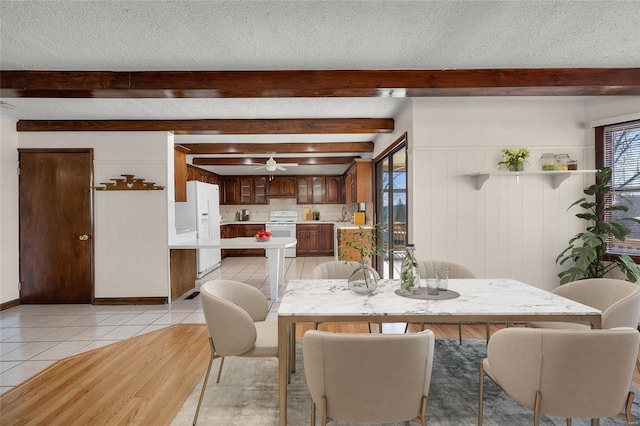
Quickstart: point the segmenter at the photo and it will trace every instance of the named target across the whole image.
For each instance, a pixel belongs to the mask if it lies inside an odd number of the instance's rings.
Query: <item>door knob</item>
[[[88,240],[89,238],[90,237],[86,234],[82,234],[84,235],[79,236],[79,240],[84,241]]]

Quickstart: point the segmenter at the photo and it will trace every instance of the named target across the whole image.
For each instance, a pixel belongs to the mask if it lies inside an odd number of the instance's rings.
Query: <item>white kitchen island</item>
[[[294,238],[278,237],[273,237],[266,241],[261,242],[252,237],[238,237],[236,238],[208,239],[194,239],[176,242],[169,245],[168,249],[202,249],[209,248],[232,249],[265,249],[268,260],[268,269],[270,288],[270,297],[272,301],[278,300],[278,289],[284,285],[284,279],[285,249],[296,246],[298,241]]]

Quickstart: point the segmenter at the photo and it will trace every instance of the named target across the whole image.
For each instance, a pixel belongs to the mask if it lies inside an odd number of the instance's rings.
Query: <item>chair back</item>
[[[631,386],[640,340],[640,334],[636,329],[622,328],[607,330],[573,330],[551,329],[510,328],[497,331],[489,341],[487,351],[488,373],[512,398],[525,407],[533,410],[537,391],[541,393],[540,413],[548,415],[570,418],[598,418],[614,416],[623,408]]]
[[[241,282],[226,280],[214,280],[201,285],[202,306],[210,337],[217,354],[221,356],[234,356],[243,354],[254,347],[256,340],[257,334],[254,322],[263,320],[267,312],[262,318],[262,306],[261,299],[266,299],[260,291],[251,286]]]
[[[320,406],[323,395],[327,401],[327,416],[335,419],[352,422],[373,423],[395,422],[413,419],[421,413],[422,396],[428,396],[431,377],[434,347],[434,334],[429,330],[420,333],[402,334],[358,334],[332,333],[312,330],[305,333],[303,340],[303,356],[307,383],[313,400]]]
[[[449,269],[449,278],[456,279],[473,279],[478,278],[472,272],[463,266],[453,262],[443,261],[418,261],[418,266],[420,278],[426,278],[431,279],[436,278],[435,272],[436,268],[445,267]]]
[[[629,327],[637,328],[640,316],[640,288],[637,284],[622,280],[606,278],[597,278],[575,281],[562,285],[553,290],[554,293],[578,302],[602,310],[602,328]]]
[[[340,261],[329,261],[318,265],[312,270],[311,279],[348,279],[359,265],[359,262],[346,261],[348,262]],[[372,271],[376,279],[380,279],[378,272],[374,270],[371,266],[367,265],[368,269]]]

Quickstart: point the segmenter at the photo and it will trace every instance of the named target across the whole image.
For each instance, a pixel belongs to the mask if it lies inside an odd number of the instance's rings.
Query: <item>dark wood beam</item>
[[[299,165],[331,165],[350,164],[354,159],[360,157],[352,156],[345,156],[343,157],[293,157],[273,158],[278,163],[296,163]],[[192,160],[194,165],[218,166],[230,166],[253,165],[257,164],[264,165],[267,159],[268,158],[203,158],[196,157]]]
[[[394,130],[394,119],[380,118],[327,118],[325,119],[214,119],[192,120],[79,120],[75,121],[67,120],[19,120],[16,124],[16,131],[172,131],[181,135],[255,134],[356,134],[389,133]]]
[[[0,94],[1,98],[24,97],[57,98],[248,98],[271,97],[417,97],[440,96],[545,96],[640,95],[640,68],[554,68],[536,69],[521,68],[515,69],[421,70],[293,70],[271,71],[151,71],[129,72],[79,71],[30,71],[0,70]]]
[[[189,150],[189,154],[244,154],[293,153],[342,153],[365,152],[373,152],[374,146],[373,142],[369,141],[365,142],[338,142],[284,143],[211,143],[179,144]]]

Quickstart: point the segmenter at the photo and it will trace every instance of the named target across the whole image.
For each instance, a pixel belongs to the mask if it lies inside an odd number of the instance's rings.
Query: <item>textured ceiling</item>
[[[4,70],[77,70],[100,71],[185,70],[251,70],[424,69],[630,67],[640,67],[640,1],[198,1],[14,1],[0,0],[0,67]],[[0,109],[3,115],[19,119],[122,119],[392,117],[405,100],[396,98],[232,99],[42,99],[13,98],[3,100],[16,107]],[[181,136],[175,138],[180,142],[273,142],[275,137]],[[357,137],[341,135],[290,135],[277,141],[322,141],[373,140],[373,134]]]

